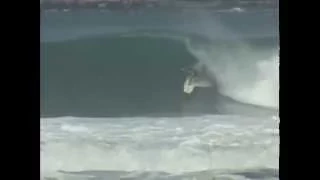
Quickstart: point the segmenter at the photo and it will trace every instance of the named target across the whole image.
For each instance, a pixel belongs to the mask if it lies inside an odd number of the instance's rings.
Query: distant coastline
[[[42,10],[55,11],[68,11],[78,9],[94,9],[117,10],[125,10],[146,8],[151,9],[155,8],[166,9],[188,9],[207,8],[216,10],[227,9],[236,11],[240,11],[244,9],[278,9],[278,0],[196,0],[198,1],[192,0],[40,0],[40,7]]]

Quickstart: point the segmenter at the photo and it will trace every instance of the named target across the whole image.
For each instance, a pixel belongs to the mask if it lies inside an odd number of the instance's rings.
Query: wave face
[[[69,38],[63,37],[55,41],[51,40],[42,40],[41,45],[41,112],[42,116],[168,116],[193,115],[191,114],[252,113],[260,114],[273,112],[278,106],[278,64],[276,63],[278,55],[278,41],[277,36],[271,35],[240,37],[217,25],[213,26],[206,23],[205,28],[198,30],[194,28],[195,20],[191,20],[193,29],[184,26],[188,31],[169,25],[171,29],[152,30],[141,25],[142,28],[128,28],[127,32],[120,31],[120,26],[114,26],[107,31],[103,28],[95,28],[91,31],[87,29],[82,31],[77,25],[79,34]],[[190,97],[183,94],[183,85],[186,75],[181,69],[195,64],[202,63],[209,69],[211,78],[215,80],[215,85],[210,88],[198,88]],[[44,39],[48,36],[48,31],[44,28],[43,35]],[[61,28],[62,35],[69,31],[65,28]]]

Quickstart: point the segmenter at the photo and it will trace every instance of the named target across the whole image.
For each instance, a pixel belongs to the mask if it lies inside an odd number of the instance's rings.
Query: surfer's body
[[[196,87],[209,87],[213,86],[213,84],[210,80],[208,76],[208,72],[205,66],[200,64],[201,65],[197,64],[191,68],[185,69],[183,69],[183,71],[188,73],[185,80],[183,89],[185,93],[190,94],[193,92]]]

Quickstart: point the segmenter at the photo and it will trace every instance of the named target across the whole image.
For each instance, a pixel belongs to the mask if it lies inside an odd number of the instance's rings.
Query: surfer
[[[182,71],[186,72],[188,75],[186,77],[184,84],[183,91],[188,94],[192,94],[194,90],[194,88],[199,86],[199,81],[200,81],[204,78],[200,75],[201,73],[201,71],[199,73],[199,69],[195,69],[197,68],[197,65],[199,66],[200,64],[197,64],[190,67],[186,68],[182,68]],[[203,64],[202,67],[200,67],[201,70],[204,69],[204,68]]]
[[[195,76],[199,76],[203,77],[208,75],[209,72],[207,68],[204,64],[198,63],[194,65],[193,65],[190,67],[182,68],[181,70],[184,72],[188,73],[190,75]]]
[[[188,74],[187,77],[189,77],[201,79],[206,79],[208,75],[208,70],[206,66],[202,64],[197,64],[190,67],[180,69],[182,70],[182,71],[187,73]]]
[[[187,68],[183,68],[180,70],[189,74],[187,75],[196,75],[196,72],[194,68],[193,67],[189,67]]]
[[[213,78],[210,78],[209,72],[206,66],[203,64],[197,63],[199,64],[196,64],[190,68],[182,68],[182,72],[183,71],[188,73],[185,80],[183,89],[185,93],[190,94],[192,94],[195,88],[198,87],[210,87],[214,86],[216,82],[211,79]]]

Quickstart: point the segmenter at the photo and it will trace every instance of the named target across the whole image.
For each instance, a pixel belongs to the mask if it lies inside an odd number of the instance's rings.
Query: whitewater
[[[164,117],[160,118],[137,117],[133,118],[78,118],[74,117],[46,118],[41,119],[41,170],[42,178],[73,179],[198,179],[264,179],[278,179],[278,146],[279,142],[278,119],[274,117],[259,118],[230,116],[205,115],[198,117],[168,118]]]

